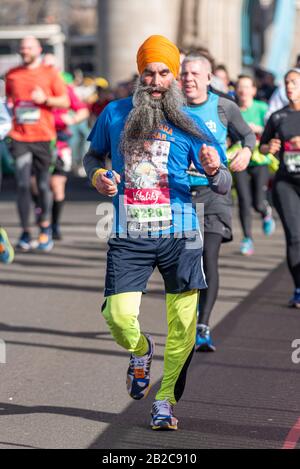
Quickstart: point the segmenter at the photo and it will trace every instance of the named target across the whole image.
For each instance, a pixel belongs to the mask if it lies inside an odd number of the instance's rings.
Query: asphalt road
[[[176,432],[154,433],[149,426],[152,399],[162,374],[163,356],[166,328],[163,286],[158,271],[151,277],[148,294],[143,297],[141,316],[142,329],[152,334],[156,343],[156,352],[152,367],[153,388],[148,398],[140,402],[131,401],[124,385],[129,355],[114,343],[100,314],[105,271],[106,243],[96,237],[96,207],[100,201],[83,180],[75,180],[69,185],[68,202],[65,207],[63,228],[64,238],[50,254],[18,253],[12,266],[0,266],[0,337],[6,344],[6,363],[0,363],[0,448],[249,448],[299,447],[300,425],[300,365],[292,362],[292,341],[300,337],[299,312],[285,307],[293,287],[283,262],[284,246],[281,228],[269,239],[262,237],[260,221],[255,217],[256,253],[247,260],[238,253],[240,229],[235,219],[235,242],[223,246],[220,262],[221,282],[219,298],[213,313],[213,335],[218,351],[213,354],[196,354],[193,359],[184,396],[176,408],[180,431]],[[0,207],[0,219],[14,242],[19,232],[12,185],[6,183]]]

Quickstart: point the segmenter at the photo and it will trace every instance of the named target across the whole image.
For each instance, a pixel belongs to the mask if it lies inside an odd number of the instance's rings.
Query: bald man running
[[[41,251],[51,251],[53,244],[50,227],[51,194],[49,184],[49,168],[52,157],[51,143],[56,137],[54,119],[51,108],[69,107],[69,99],[63,82],[57,71],[50,67],[41,64],[40,60],[42,49],[40,43],[36,38],[29,36],[21,40],[20,53],[23,61],[22,65],[9,71],[6,77],[6,94],[8,99],[13,105],[13,126],[10,135],[12,139],[11,152],[16,161],[17,201],[22,231],[17,247],[24,251],[29,251],[32,247],[29,222],[31,200],[30,179],[33,171],[36,177],[42,211],[40,219],[40,232],[37,249]]]

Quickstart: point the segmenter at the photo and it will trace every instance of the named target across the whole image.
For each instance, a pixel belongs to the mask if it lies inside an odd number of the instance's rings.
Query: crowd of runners
[[[21,65],[9,71],[3,79],[0,106],[0,156],[12,161],[16,181],[17,205],[20,223],[20,236],[14,248],[0,220],[0,261],[10,264],[18,250],[48,252],[62,239],[61,220],[68,174],[86,175],[96,190],[112,199],[115,217],[108,250],[104,300],[102,313],[116,342],[131,353],[127,376],[127,389],[133,400],[145,398],[150,388],[150,370],[154,349],[152,337],[140,331],[138,319],[142,294],[155,267],[162,273],[166,296],[168,333],[165,351],[163,380],[152,407],[152,429],[178,429],[172,409],[183,393],[187,371],[193,352],[216,351],[210,331],[210,316],[217,298],[219,285],[218,262],[221,244],[233,240],[232,213],[234,202],[238,204],[242,236],[239,250],[242,256],[255,255],[255,241],[252,230],[252,208],[260,215],[263,234],[270,237],[276,229],[274,214],[278,214],[285,232],[287,261],[293,282],[293,293],[288,305],[300,308],[300,59],[285,75],[281,86],[270,93],[261,83],[259,88],[252,74],[242,74],[232,83],[225,65],[215,63],[208,51],[202,48],[182,52],[164,36],[150,36],[137,51],[137,75],[112,90],[104,77],[86,79],[59,71],[53,54],[43,54],[39,41],[33,37],[25,37],[20,44]],[[39,231],[38,240],[33,240],[30,217],[33,210]],[[204,220],[199,225],[196,204],[204,204]]]

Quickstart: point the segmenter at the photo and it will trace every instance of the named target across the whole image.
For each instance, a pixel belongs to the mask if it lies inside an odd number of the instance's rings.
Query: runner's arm
[[[113,170],[114,180],[113,182],[109,177],[108,179],[107,170],[105,167],[105,163],[106,155],[102,155],[96,151],[91,147],[88,152],[85,156],[83,160],[83,164],[86,172],[93,185],[100,194],[108,196],[113,197],[118,191],[117,185],[121,183],[120,175]]]
[[[249,126],[244,120],[239,109],[238,105],[233,101],[226,98],[220,97],[219,100],[218,113],[221,121],[228,129],[228,133],[233,137],[235,141],[240,140],[243,147],[248,147],[252,153],[256,143],[256,138],[254,133]]]
[[[274,123],[273,115],[271,115],[267,122],[263,133],[261,137],[259,150],[264,154],[268,154],[270,150],[269,145],[272,139],[276,138],[276,129]]]
[[[221,159],[219,153],[220,164],[218,169],[216,173],[212,176],[206,173],[198,156],[199,146],[197,152],[192,152],[190,156],[193,163],[195,167],[200,174],[205,174],[207,178],[210,187],[212,191],[223,195],[227,194],[231,190],[232,178],[230,172]],[[196,147],[192,147],[193,149]]]
[[[268,153],[272,153],[272,155],[276,155],[276,153],[280,151],[281,145],[281,141],[278,135],[277,127],[274,116],[278,116],[277,112],[276,114],[272,114],[267,123],[260,140],[260,146],[259,148],[260,152],[267,156]],[[278,124],[278,118],[277,121]]]
[[[83,165],[87,175],[90,181],[92,181],[94,175],[97,170],[101,169],[105,169],[106,155],[107,154],[101,154],[99,153],[90,146],[90,147],[83,159]]]
[[[110,120],[110,116],[108,112],[108,107],[101,113],[93,127],[89,136],[87,140],[91,142],[90,148],[86,154],[83,159],[83,165],[85,169],[87,175],[89,179],[93,182],[93,177],[97,170],[104,170],[106,163],[106,156],[110,154],[111,147],[110,140],[109,130]]]
[[[227,194],[231,189],[232,179],[230,172],[227,167],[222,164],[221,164],[219,169],[217,173],[213,176],[206,175],[211,189],[214,192],[223,195]]]
[[[57,96],[50,96],[46,97],[44,104],[45,104],[49,107],[58,108],[69,108],[70,104],[70,102],[69,98],[67,94],[63,94],[65,95]]]

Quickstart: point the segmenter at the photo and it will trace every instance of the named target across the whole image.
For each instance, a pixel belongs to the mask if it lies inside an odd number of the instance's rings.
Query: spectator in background
[[[126,98],[129,96],[128,83],[129,82],[119,82],[115,90],[115,98],[118,99]]]
[[[81,100],[88,103],[90,98],[92,97],[95,92],[95,87],[94,78],[88,77],[84,77],[83,72],[79,69],[78,69],[74,71],[74,83],[73,81],[74,90],[80,100]]]
[[[104,87],[99,84],[96,89],[96,99],[94,103],[90,106],[91,112],[90,121],[90,125],[93,126],[97,118],[101,113],[108,103],[114,100],[114,95],[112,91],[108,86]]]
[[[271,72],[264,70],[260,68],[256,68],[255,70],[254,68],[254,74],[257,87],[257,92],[255,98],[262,101],[268,102],[276,89],[277,88],[275,84],[275,77]]]
[[[128,88],[128,96],[132,96],[134,93],[136,85],[138,79],[138,75],[136,74],[134,74],[131,79],[128,83],[127,90]]]
[[[235,95],[234,86],[230,79],[228,71],[225,65],[219,64],[215,69],[214,74],[223,84],[224,92],[233,98],[235,98]]]

